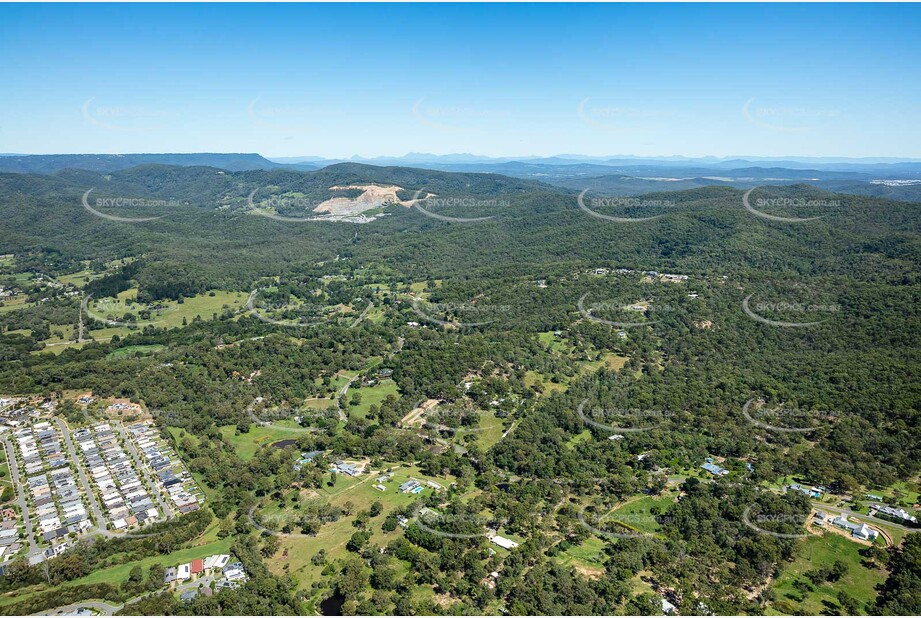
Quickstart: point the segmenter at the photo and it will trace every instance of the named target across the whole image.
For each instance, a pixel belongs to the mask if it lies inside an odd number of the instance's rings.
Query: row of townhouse
[[[82,429],[74,433],[74,437],[81,451],[91,478],[98,489],[100,498],[112,527],[117,530],[154,521],[160,518],[160,514],[144,485],[141,477],[130,458],[118,442],[115,432],[108,423],[100,423],[91,429]]]
[[[159,435],[152,422],[146,421],[133,424],[127,427],[128,435],[167,494],[178,512],[185,513],[197,510],[200,506],[200,500],[196,495],[197,489],[190,475],[174,452],[166,444]]]
[[[91,521],[85,505],[83,493],[71,468],[72,464],[62,445],[60,432],[48,422],[40,422],[31,426],[20,429],[14,433],[25,475],[25,485],[31,499],[31,516],[35,521],[35,529],[41,540],[52,545],[60,545],[69,534],[80,534],[91,527]]]

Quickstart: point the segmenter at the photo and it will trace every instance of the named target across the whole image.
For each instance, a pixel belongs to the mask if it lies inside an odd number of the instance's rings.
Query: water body
[[[343,596],[336,594],[323,600],[319,605],[320,610],[322,615],[327,616],[342,616],[342,609],[345,599]]]

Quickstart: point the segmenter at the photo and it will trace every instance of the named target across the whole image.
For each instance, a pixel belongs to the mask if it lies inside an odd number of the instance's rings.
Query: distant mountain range
[[[725,186],[742,189],[763,185],[809,184],[828,191],[921,202],[921,161],[890,158],[714,157],[593,157],[569,154],[550,157],[492,158],[469,154],[438,155],[423,153],[411,153],[401,157],[352,158],[347,160],[305,156],[270,159],[255,153],[128,154],[0,155],[0,172],[49,174],[69,169],[108,173],[146,165],[170,165],[188,167],[211,167],[234,172],[257,170],[311,171],[342,163],[423,169],[450,172],[496,174],[579,190],[586,189],[611,195],[634,195],[652,192],[684,190],[707,186]]]
[[[400,157],[388,156],[365,158],[357,155],[346,159],[315,156],[287,157],[271,157],[272,161],[285,164],[310,163],[321,165],[343,162],[356,162],[380,165],[411,165],[425,167],[461,164],[474,165],[490,165],[514,163],[523,163],[533,165],[570,165],[593,164],[609,167],[615,166],[702,167],[710,169],[732,169],[742,167],[762,166],[769,163],[771,167],[849,171],[884,171],[921,170],[921,159],[878,157],[849,158],[843,157],[767,157],[747,156],[725,157],[686,157],[680,156],[658,157],[643,157],[628,155],[596,156],[565,154],[547,157],[524,156],[520,157],[489,157],[465,153],[438,155],[427,153],[410,153]]]
[[[309,171],[317,169],[318,165],[302,164],[287,165],[271,161],[256,153],[194,153],[188,154],[164,153],[160,154],[79,154],[45,155],[0,155],[0,172],[29,173],[52,173],[66,169],[81,169],[103,173],[122,170],[142,165],[173,165],[189,167],[194,166],[214,167],[230,171],[243,171],[261,169],[290,169]]]

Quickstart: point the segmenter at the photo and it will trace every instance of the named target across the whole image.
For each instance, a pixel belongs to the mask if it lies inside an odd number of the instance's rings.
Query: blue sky
[[[467,152],[493,156],[574,153],[593,155],[921,156],[921,5],[444,5],[116,5],[0,5],[0,153],[257,152],[269,156],[317,155],[335,157]]]

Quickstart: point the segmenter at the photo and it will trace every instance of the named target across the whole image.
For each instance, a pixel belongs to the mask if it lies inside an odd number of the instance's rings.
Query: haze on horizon
[[[916,5],[699,5],[695,6],[415,5],[232,6],[194,5],[123,6],[115,13],[105,6],[0,6],[0,76],[8,88],[0,102],[0,152],[30,154],[208,152],[256,152],[270,158],[315,156],[333,159],[399,157],[405,153],[466,154],[507,158],[577,154],[586,156],[847,157],[921,159],[919,39],[921,9]]]

